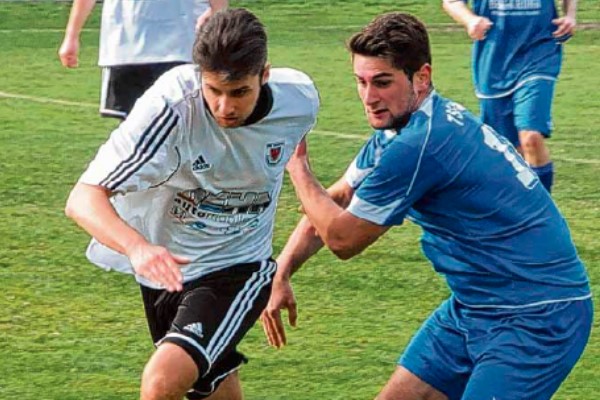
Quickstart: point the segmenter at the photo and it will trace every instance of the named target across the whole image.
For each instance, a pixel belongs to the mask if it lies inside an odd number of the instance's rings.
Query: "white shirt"
[[[180,61],[185,62],[192,62],[192,50],[195,37],[195,26],[197,18],[210,7],[208,0],[104,0],[103,4],[100,37],[99,66],[108,66]]]
[[[112,199],[114,207],[122,218],[152,243],[164,246],[174,253],[188,258],[193,261],[182,269],[185,282],[235,264],[259,261],[271,257],[273,228],[278,195],[281,189],[285,166],[299,141],[314,126],[319,105],[318,93],[311,79],[301,72],[291,69],[272,69],[268,84],[273,98],[271,111],[257,123],[232,129],[220,128],[205,106],[200,89],[199,71],[192,65],[184,65],[167,72],[138,101],[129,117],[114,131],[80,179],[83,183],[103,186],[117,193]],[[100,267],[133,273],[128,258],[92,240],[87,253],[88,258]],[[156,288],[154,284],[138,276],[138,282]]]

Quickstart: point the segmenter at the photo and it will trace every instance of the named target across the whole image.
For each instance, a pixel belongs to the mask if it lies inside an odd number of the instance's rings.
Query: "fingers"
[[[474,40],[484,40],[489,30],[494,24],[488,19],[483,17],[477,17],[469,22],[467,30],[470,37]]]
[[[134,254],[130,259],[136,273],[154,282],[163,286],[168,292],[179,291],[183,290],[183,276],[180,269],[180,266],[189,262],[186,258],[172,254],[165,248],[158,246],[149,246],[144,248],[138,253]]]
[[[285,332],[281,319],[281,315],[279,309],[273,309],[269,310],[265,310],[261,316],[261,320],[263,327],[264,332],[269,344],[273,347],[277,348],[281,348],[287,343],[286,339]]]
[[[144,268],[138,268],[137,273],[152,281],[161,285],[169,292],[180,291],[183,289],[181,272],[180,272],[178,267],[174,265],[169,265],[166,263],[157,263]]]
[[[61,63],[64,67],[70,68],[74,68],[78,67],[78,55],[75,53],[69,52],[65,52],[61,51],[60,53],[59,51],[59,56]]]
[[[297,307],[295,303],[293,303],[288,309],[288,318],[289,322],[292,327],[296,327],[297,321]]]
[[[557,25],[557,29],[553,32],[553,36],[556,38],[567,35],[572,35],[574,32],[576,23],[574,19],[565,17],[555,19],[551,22],[556,25]]]

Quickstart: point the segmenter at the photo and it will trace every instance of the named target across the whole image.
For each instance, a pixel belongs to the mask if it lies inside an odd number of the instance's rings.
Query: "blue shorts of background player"
[[[517,149],[523,144],[524,138],[519,136],[519,132],[538,132],[545,138],[550,138],[552,127],[551,111],[555,85],[555,80],[547,79],[533,79],[518,85],[514,91],[506,96],[490,98],[480,98],[481,120],[509,140]],[[542,163],[542,165],[532,165],[533,170],[537,173],[545,187],[549,190],[552,185],[553,173],[553,163]]]
[[[558,302],[518,308],[474,308],[463,305],[452,296],[432,314],[413,338],[398,363],[453,400],[539,400],[550,399],[582,354],[589,337],[593,316],[593,307],[591,299]]]

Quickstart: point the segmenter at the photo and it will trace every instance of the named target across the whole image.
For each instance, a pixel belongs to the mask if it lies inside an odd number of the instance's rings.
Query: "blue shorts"
[[[591,299],[553,303],[516,309],[474,309],[460,304],[453,297],[443,303],[427,320],[413,338],[398,363],[429,384],[446,395],[451,400],[479,400],[483,399],[538,400],[550,399],[579,359],[587,343],[592,325],[593,307]]]
[[[519,131],[527,130],[539,132],[546,137],[550,137],[552,127],[551,110],[554,91],[555,81],[546,79],[537,79],[526,82],[509,95],[497,98],[479,98],[480,104],[481,118],[483,122],[511,141],[515,147],[519,147]]]

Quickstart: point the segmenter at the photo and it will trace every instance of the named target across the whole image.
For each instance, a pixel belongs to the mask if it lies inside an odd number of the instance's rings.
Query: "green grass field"
[[[78,70],[64,70],[56,57],[70,5],[63,3],[0,2],[0,309],[0,400],[136,399],[140,373],[153,348],[147,330],[137,287],[130,277],[105,273],[87,263],[83,253],[89,238],[62,214],[69,190],[117,121],[97,116],[100,70],[96,67],[99,7],[86,27]],[[418,228],[408,224],[394,229],[362,255],[349,262],[338,261],[327,251],[322,251],[299,272],[294,281],[300,311],[299,328],[288,332],[289,345],[279,351],[269,348],[258,325],[250,333],[240,347],[252,361],[241,370],[247,400],[372,399],[393,371],[396,359],[416,329],[437,304],[449,294],[444,281],[434,273],[420,252]],[[464,32],[446,26],[450,21],[436,0],[405,1],[309,0],[247,1],[232,2],[252,9],[264,20],[270,35],[270,59],[275,66],[292,66],[308,72],[319,86],[323,102],[318,125],[310,140],[313,165],[324,185],[338,178],[369,132],[356,93],[344,40],[379,11],[402,10],[416,13],[430,25],[434,60],[434,81],[439,92],[477,110],[470,77],[470,44]],[[581,30],[566,46],[566,57],[554,104],[555,132],[550,143],[557,169],[554,197],[569,222],[578,249],[588,268],[597,300],[600,289],[600,107],[598,63],[600,59],[600,30]],[[593,400],[600,391],[600,332],[597,323],[585,355],[554,398],[560,400]],[[298,218],[297,202],[288,181],[280,202],[275,241],[276,252],[282,247]],[[600,18],[599,1],[580,1],[579,21],[593,26]]]

